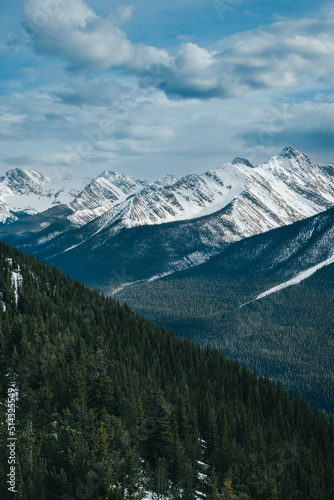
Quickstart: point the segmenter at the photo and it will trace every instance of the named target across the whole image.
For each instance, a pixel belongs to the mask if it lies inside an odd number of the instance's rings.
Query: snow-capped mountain
[[[104,213],[109,210],[114,206],[124,201],[134,194],[140,191],[148,185],[147,181],[142,181],[131,176],[120,174],[113,172],[104,171],[103,173],[91,182],[81,191],[69,205],[74,212],[68,219],[76,226],[82,226],[93,220]]]
[[[147,225],[153,225],[177,221],[194,219],[223,211],[220,216],[222,231],[224,231],[224,241],[231,242],[276,228],[316,214],[334,205],[334,166],[318,166],[311,163],[307,156],[287,146],[279,155],[272,158],[265,164],[254,167],[246,160],[237,158],[230,163],[200,175],[187,175],[181,179],[169,178],[166,184],[154,183],[144,188],[135,195],[116,205],[105,213],[99,220],[100,228],[105,228],[108,224],[113,225],[118,221],[118,229]]]
[[[0,223],[11,223],[27,215],[33,215],[40,214],[56,206],[63,206],[63,212],[67,218],[68,226],[80,227],[95,219],[116,205],[120,203],[149,185],[146,181],[139,180],[131,176],[105,171],[95,179],[87,178],[76,178],[70,173],[59,179],[52,179],[41,174],[35,170],[23,169],[15,169],[7,172],[5,176],[0,178]],[[44,222],[40,228],[44,228],[48,222]]]
[[[53,179],[44,176],[35,170],[17,168],[7,172],[5,176],[0,178],[0,220],[2,223],[16,221],[20,216],[37,214],[55,206],[69,203],[81,190],[86,183],[88,179],[75,179],[71,176],[65,176],[60,179]]]
[[[169,175],[149,184],[129,176],[108,171],[92,181],[68,203],[2,227],[0,236],[71,273],[98,286],[101,279],[107,284],[111,281],[115,269],[126,266],[128,270],[123,280],[147,280],[163,274],[169,274],[204,262],[233,242],[311,217],[334,206],[334,165],[313,165],[305,155],[288,146],[278,155],[271,158],[263,165],[253,166],[246,159],[238,158],[227,164],[199,175],[195,173],[179,179]]]
[[[197,218],[225,210],[222,219],[226,241],[234,241],[300,220],[325,210],[334,204],[334,165],[313,165],[305,155],[288,146],[277,156],[272,157],[264,164],[254,167],[246,159],[238,158],[229,163],[200,175],[191,174],[179,179],[172,175],[166,175],[151,184],[127,175],[106,171],[79,190],[78,180],[72,185],[63,179],[56,181],[43,176],[34,170],[14,170],[7,173],[0,183],[0,203],[2,203],[2,222],[16,212],[29,214],[40,213],[55,205],[66,204],[72,213],[66,217],[73,227],[81,227],[92,221],[101,217],[101,227],[119,220],[119,226],[128,228],[145,225],[152,225]]]
[[[171,174],[167,174],[161,177],[157,180],[150,184],[157,187],[161,187],[170,186],[176,183],[179,179],[173,175]]]
[[[220,169],[199,175],[194,174],[186,176],[172,184],[161,186],[154,184],[141,191],[135,196],[110,212],[112,220],[118,211],[123,213],[125,227],[132,227],[140,225],[151,225],[196,218],[216,212],[230,203],[242,190],[247,177],[233,167],[225,166]]]

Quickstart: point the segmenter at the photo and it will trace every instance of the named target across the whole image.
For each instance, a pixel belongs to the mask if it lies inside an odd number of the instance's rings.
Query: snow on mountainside
[[[254,166],[246,159],[236,158],[231,162],[202,174],[192,174],[178,179],[172,175],[166,175],[151,184],[124,174],[106,171],[75,194],[74,200],[68,195],[74,191],[61,189],[50,180],[35,171],[17,170],[9,172],[0,184],[0,204],[2,203],[2,221],[15,219],[15,212],[37,213],[63,202],[63,212],[54,223],[49,214],[41,213],[34,227],[34,221],[11,224],[10,234],[41,233],[41,239],[36,241],[37,245],[57,239],[56,246],[61,252],[73,248],[103,231],[110,237],[122,230],[136,227],[157,225],[174,222],[189,221],[204,217],[208,218],[205,224],[207,235],[202,234],[200,240],[215,251],[223,243],[229,243],[310,217],[334,206],[334,165],[313,165],[307,156],[288,146],[278,155],[271,158],[262,165]],[[58,236],[67,233],[65,248]],[[11,190],[6,194],[7,184]]]
[[[60,179],[53,179],[44,176],[35,170],[21,169],[15,169],[7,172],[5,177],[0,178],[0,221],[4,223],[17,220],[19,216],[39,214],[57,205],[65,205],[73,212],[67,219],[76,227],[84,225],[98,217],[117,204],[146,187],[148,183],[130,176],[106,171],[96,178],[92,180],[88,178],[81,179],[68,175]]]
[[[161,187],[170,186],[176,183],[179,179],[173,175],[171,174],[167,174],[161,177],[157,180],[150,184],[157,187]]]
[[[112,172],[106,172],[92,182],[70,204],[57,207],[45,213],[2,226],[1,237],[67,272],[80,277],[93,286],[103,286],[109,291],[126,283],[148,280],[199,265],[221,252],[232,243],[283,226],[288,226],[296,222],[321,213],[334,206],[334,165],[313,165],[306,156],[289,147],[262,165],[254,166],[244,159],[237,158],[230,163],[200,175],[188,175],[178,180],[170,175],[150,184]],[[305,268],[297,268],[295,274],[281,277],[279,284],[292,278]],[[310,268],[331,256],[326,253],[316,262],[310,262]],[[276,260],[272,248],[269,254],[271,263]],[[126,267],[122,276],[117,276],[122,266]]]
[[[216,171],[207,172],[201,175],[189,175],[171,185],[160,187],[154,184],[141,191],[137,195],[109,212],[110,219],[114,220],[118,213],[122,214],[125,227],[132,227],[140,225],[151,225],[196,218],[218,211],[232,201],[242,190],[246,177],[236,169],[226,166]]]
[[[116,205],[124,201],[130,196],[138,192],[147,186],[148,183],[127,175],[105,171],[88,185],[83,190],[69,205],[74,212],[68,219],[76,226],[81,226],[93,220],[107,211]]]
[[[66,176],[61,179],[52,179],[44,176],[35,170],[23,169],[18,168],[13,170],[8,171],[5,176],[0,178],[0,221],[4,222],[17,220],[20,214],[32,215],[49,209],[54,206],[69,203],[79,193],[83,186],[87,183],[87,179],[75,179],[71,176]]]
[[[119,204],[104,214],[100,221],[101,228],[119,221],[118,228],[128,228],[144,225],[152,225],[192,219],[223,211],[220,217],[225,241],[234,241],[270,230],[314,215],[329,208],[334,205],[334,176],[329,167],[313,165],[306,155],[298,152],[288,146],[279,155],[272,158],[265,164],[254,167],[246,160],[237,158],[230,163],[200,175],[189,175],[161,186],[161,183],[155,183],[143,189],[136,195]]]
[[[334,264],[334,254],[331,257],[320,263],[304,271],[303,271],[293,278],[262,293],[255,299],[258,300],[268,296],[274,293],[276,293],[283,289],[300,283],[308,278],[324,267]]]

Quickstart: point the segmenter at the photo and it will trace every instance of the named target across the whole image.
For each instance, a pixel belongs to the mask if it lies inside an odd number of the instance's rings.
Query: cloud
[[[133,6],[124,6],[113,9],[103,16],[99,16],[82,0],[25,0],[26,27],[31,36],[35,51],[50,54],[67,62],[71,70],[99,71],[114,68],[119,68],[138,75],[143,86],[155,86],[173,98],[195,98],[204,99],[242,96],[249,92],[272,90],[281,91],[305,88],[315,85],[319,88],[334,85],[333,55],[334,51],[334,14],[330,11],[325,19],[285,19],[267,26],[230,36],[220,42],[218,50],[209,50],[190,42],[181,44],[173,56],[165,50],[140,43],[134,45],[119,26],[130,19],[134,10]],[[75,97],[62,95],[62,99],[75,101]]]
[[[253,121],[247,120],[241,124],[235,134],[243,151],[251,157],[262,151],[267,151],[269,155],[288,144],[292,144],[295,148],[308,154],[312,152],[318,156],[317,161],[333,161],[334,127],[333,117],[334,109],[334,96],[322,96],[318,96],[317,101],[306,100],[276,107],[271,104],[263,104],[261,112],[255,117],[253,111],[250,115]]]
[[[82,106],[105,107],[109,106],[122,95],[126,92],[129,92],[129,88],[119,83],[112,81],[105,81],[96,77],[88,78],[77,77],[71,79],[70,87],[65,89],[64,88],[51,91],[52,97],[56,97],[61,103],[71,106]]]
[[[119,28],[120,24],[130,19],[133,11],[132,6],[119,7],[110,11],[104,16],[99,16],[82,0],[25,0],[25,25],[32,38],[35,50],[39,52],[53,55],[66,61],[72,70],[103,70],[113,67],[123,67],[135,71],[143,70],[153,64],[162,63],[168,63],[169,57],[167,51],[142,44],[132,44],[124,31]]]
[[[223,40],[221,50],[208,51],[191,43],[181,45],[175,58],[165,73],[167,78],[161,78],[158,71],[156,80],[159,86],[170,96],[208,98],[214,97],[227,98],[244,95],[252,91],[286,91],[300,90],[315,87],[331,87],[334,82],[334,67],[332,63],[334,50],[334,15],[324,20],[288,20],[277,22],[269,26],[234,35]]]
[[[97,175],[105,168],[152,179],[170,171],[178,176],[213,168],[238,156],[247,158],[255,164],[264,161],[288,144],[307,154],[316,162],[334,161],[334,95],[318,94],[315,100],[302,100],[293,104],[281,99],[277,101],[274,92],[265,98],[260,96],[250,95],[244,99],[214,100],[209,101],[180,99],[171,101],[162,93],[153,89],[146,89],[126,95],[127,112],[120,107],[70,106],[42,93],[42,88],[38,88],[20,98],[16,95],[4,125],[0,129],[0,137],[2,144],[2,156],[7,162],[0,160],[2,171],[15,164],[28,165],[23,156],[33,159],[34,168],[52,176],[48,169],[66,166],[86,175]],[[68,122],[44,119],[47,113],[54,113],[67,118]],[[0,97],[0,112],[7,108],[8,96]]]
[[[201,98],[206,99],[214,97],[227,97],[229,93],[227,82],[228,76],[225,78],[221,74],[215,57],[215,53],[211,53],[195,44],[189,42],[181,45],[173,61],[168,67],[163,65],[152,66],[148,73],[142,79],[142,84],[150,83],[164,91],[167,95],[186,98]]]

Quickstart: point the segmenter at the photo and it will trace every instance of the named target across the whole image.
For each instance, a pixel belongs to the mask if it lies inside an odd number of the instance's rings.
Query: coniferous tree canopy
[[[1,422],[0,433],[1,455],[0,463],[1,499],[12,499],[14,494],[8,491],[7,476],[9,472],[7,410],[8,388],[16,387],[16,498],[21,500],[128,499],[154,498],[187,499],[332,500],[334,496],[334,421],[323,413],[310,407],[303,398],[294,398],[268,377],[260,378],[243,366],[220,355],[218,351],[176,338],[174,334],[133,313],[128,307],[87,288],[78,282],[3,243],[0,247],[0,290],[2,294],[0,309],[0,352]]]

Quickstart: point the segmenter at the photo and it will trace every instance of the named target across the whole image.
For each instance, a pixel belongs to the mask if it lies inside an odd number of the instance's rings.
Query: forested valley
[[[3,243],[0,247],[0,284],[2,309],[0,316],[1,457],[0,461],[1,499],[13,498],[6,482],[9,468],[8,459],[7,397],[10,387],[16,390],[16,498],[22,500],[69,499],[187,499],[332,500],[334,496],[334,419],[310,405],[304,398],[294,397],[268,376],[260,377],[236,361],[227,359],[218,349],[177,338],[172,331],[159,327],[112,298],[95,291]]]

